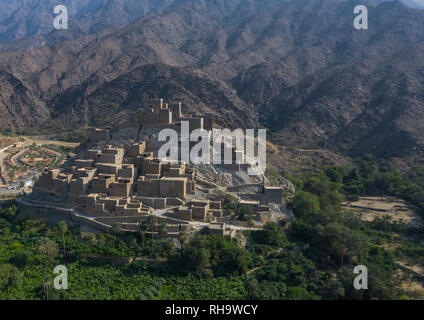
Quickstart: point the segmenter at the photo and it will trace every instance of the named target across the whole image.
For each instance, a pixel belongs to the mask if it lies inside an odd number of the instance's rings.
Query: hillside
[[[221,83],[211,80],[206,76],[191,70],[159,64],[140,67],[110,82],[104,84],[88,94],[85,88],[90,87],[93,81],[91,78],[85,81],[83,85],[69,90],[55,99],[53,104],[64,108],[56,110],[55,118],[68,125],[94,124],[98,126],[118,125],[129,119],[134,119],[141,105],[150,105],[155,98],[165,96],[169,102],[183,102],[185,115],[196,112],[203,113],[213,113],[219,125],[226,127],[257,127],[256,118],[251,116],[249,109],[244,102],[237,97],[232,90]],[[238,117],[231,117],[236,112]]]
[[[10,128],[19,127],[30,127],[35,123],[40,122],[48,118],[49,112],[44,103],[30,91],[17,79],[3,70],[0,70],[0,128],[4,131],[10,131]]]
[[[61,1],[53,0],[0,0],[0,43],[4,44],[0,49],[4,51],[10,51],[14,49],[25,49],[43,46],[68,39],[73,39],[85,35],[97,32],[105,28],[112,26],[123,26],[145,15],[171,4],[174,0],[77,0],[65,0]],[[53,10],[56,5],[63,5],[67,7],[69,19],[69,30],[62,30],[58,31],[54,29],[53,24],[54,15]]]
[[[263,1],[255,0],[186,0],[180,1],[116,31],[87,36],[48,47],[16,53],[4,53],[0,55],[0,65],[44,101],[54,115],[65,123],[74,123],[75,117],[70,115],[69,110],[90,109],[87,122],[96,124],[95,114],[110,98],[110,88],[122,88],[121,79],[129,79],[132,86],[134,72],[144,66],[156,64],[182,68],[193,78],[199,74],[231,93],[231,100],[218,98],[209,107],[219,114],[218,104],[226,105],[227,112],[222,118],[237,118],[242,105],[251,109],[247,116],[250,120],[259,117],[260,124],[270,128],[276,141],[288,146],[299,145],[308,148],[318,146],[353,154],[368,152],[389,157],[421,152],[423,144],[423,98],[420,89],[424,79],[422,49],[424,38],[424,11],[409,8],[398,2],[362,2],[369,6],[370,26],[365,32],[353,29],[353,7],[360,2],[336,0]],[[134,109],[141,94],[126,99],[123,108]],[[149,84],[166,80],[162,72],[150,73]],[[177,87],[181,91],[190,90],[183,80]],[[166,89],[153,91],[158,95],[170,95]],[[201,104],[205,101],[188,98],[187,103]],[[148,86],[143,84],[134,86],[143,90]],[[116,105],[109,110],[117,111]]]

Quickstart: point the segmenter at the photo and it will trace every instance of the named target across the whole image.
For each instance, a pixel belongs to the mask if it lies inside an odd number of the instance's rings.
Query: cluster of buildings
[[[196,190],[196,171],[185,164],[180,162],[163,162],[151,152],[146,152],[146,142],[132,144],[128,148],[113,147],[108,145],[99,150],[95,149],[87,150],[85,159],[73,159],[71,166],[63,170],[53,169],[45,171],[39,179],[37,187],[53,193],[58,196],[66,198],[65,200],[78,202],[85,207],[85,212],[93,216],[116,215],[127,215],[148,214],[154,209],[164,209],[168,207],[177,207],[186,204],[188,195],[194,195]]]
[[[208,114],[204,115],[194,114],[189,117],[183,116],[181,103],[171,104],[164,103],[163,99],[159,99],[154,103],[153,108],[142,108],[137,121],[144,127],[157,128],[161,129],[166,128],[170,128],[177,129],[182,120],[187,121],[189,124],[190,130],[202,129],[211,131],[213,128],[213,114]]]
[[[87,148],[77,155],[73,155],[62,169],[54,169],[46,170],[40,177],[34,189],[38,191],[50,194],[64,201],[73,203],[81,207],[84,213],[93,217],[100,221],[118,221],[130,224],[142,217],[146,217],[156,210],[167,212],[167,219],[176,219],[180,221],[198,221],[211,223],[212,232],[223,233],[228,232],[222,218],[224,212],[221,201],[208,199],[196,199],[196,169],[182,161],[164,161],[148,150],[146,142],[139,142],[127,145],[113,146],[111,142],[113,138],[111,129],[91,129]],[[199,129],[212,130],[213,119],[212,115],[183,117],[180,104],[167,105],[161,99],[150,108],[141,110],[138,118],[139,128],[152,128],[156,129],[171,128],[177,128],[183,119],[190,123],[190,130]],[[275,199],[282,198],[281,189],[271,189],[265,191],[266,198]],[[175,224],[170,223],[169,228],[175,228]]]
[[[91,145],[102,145],[104,147],[89,149],[69,160],[70,165],[63,169],[56,169],[46,170],[40,177],[36,186],[37,190],[47,192],[66,201],[74,202],[83,207],[86,214],[96,217],[113,216],[146,216],[159,209],[176,208],[174,217],[186,220],[194,220],[209,221],[217,216],[222,216],[223,211],[220,201],[202,200],[189,201],[188,198],[196,194],[196,170],[182,161],[164,161],[155,156],[153,152],[146,152],[146,142],[135,143],[127,146],[115,147],[107,144],[111,139],[111,129],[91,129],[89,140]],[[166,126],[171,127],[175,125],[177,121],[182,119],[181,104],[169,106],[160,100],[155,103],[153,108],[141,111],[139,119],[140,125],[162,128]],[[193,116],[184,119],[191,122],[194,128],[212,128],[212,116],[205,118]]]

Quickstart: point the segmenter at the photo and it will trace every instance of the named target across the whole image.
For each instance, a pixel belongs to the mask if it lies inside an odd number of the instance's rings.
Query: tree
[[[248,294],[248,298],[249,300],[253,300],[257,298],[259,290],[259,284],[258,280],[253,278],[254,279],[250,279],[245,283],[245,287]]]
[[[56,243],[49,239],[42,239],[39,243],[37,250],[40,253],[47,255],[49,258],[53,258],[57,256],[58,252],[59,251]]]
[[[0,216],[6,219],[6,220],[10,220],[16,216],[19,212],[19,208],[15,205],[12,205],[7,208],[1,209],[0,212]]]
[[[13,179],[15,174],[14,170],[10,170],[8,173],[8,178],[9,176],[10,183],[13,183]]]
[[[152,244],[153,242],[153,240],[154,234],[153,234],[157,225],[157,218],[155,216],[151,215],[148,217],[148,221],[147,223],[149,228],[151,232],[152,240]]]
[[[236,247],[232,247],[226,248],[222,254],[223,256],[219,264],[226,268],[230,272],[236,271],[241,274],[246,273],[249,267],[252,263],[252,259],[248,251],[235,246]]]
[[[248,220],[250,216],[254,214],[254,211],[252,207],[244,205],[242,205],[237,208],[236,214],[241,221],[243,221]]]
[[[344,171],[343,167],[337,167],[333,166],[328,168],[325,173],[332,181],[339,184],[343,182],[344,172]]]
[[[222,197],[223,195],[223,208],[229,212],[231,213],[234,212],[237,206],[237,198],[229,194],[221,194]]]
[[[10,261],[12,263],[19,268],[23,268],[27,265],[30,254],[27,252],[23,252],[14,256]]]
[[[183,249],[182,260],[187,268],[194,270],[200,270],[208,266],[209,265],[210,253],[207,249],[195,245],[191,245],[191,243],[188,243],[190,244]]]
[[[287,290],[286,295],[286,299],[291,300],[306,300],[311,299],[311,296],[304,288],[300,287],[288,287]]]
[[[52,286],[52,282],[53,282],[51,278],[49,277],[47,277],[43,279],[42,287],[43,289],[45,300],[48,300],[49,298],[49,292]]]
[[[163,248],[163,238],[168,234],[168,230],[166,225],[165,223],[161,223],[159,226],[158,232],[161,238],[161,252]]]
[[[40,265],[42,265],[42,255],[46,255],[50,258],[52,258],[56,257],[59,251],[59,250],[56,243],[51,240],[47,238],[43,238],[38,241],[37,251],[40,255]]]
[[[20,274],[19,270],[14,266],[9,264],[2,264],[4,265],[0,265],[0,291],[6,290],[7,288],[16,286],[17,283],[19,278]]]
[[[61,233],[62,241],[62,247],[65,259],[66,259],[66,255],[65,240],[65,233],[67,232],[68,228],[68,226],[66,222],[64,221],[60,221],[58,225]]]
[[[336,223],[330,223],[318,232],[321,238],[320,244],[321,244],[323,249],[329,254],[340,259],[340,265],[343,267],[346,258],[350,258],[355,257],[360,258],[363,256],[367,255],[368,247],[367,241],[357,232],[346,227],[346,226]]]
[[[142,245],[143,251],[145,248],[145,234],[148,229],[148,226],[146,222],[144,221],[140,221],[138,224],[137,229],[140,235],[141,235],[142,241]]]
[[[115,236],[114,239],[114,245],[113,243],[114,248],[116,247],[119,242],[119,240],[118,236],[121,230],[122,225],[118,223],[114,223],[111,227],[111,228],[110,232]]]
[[[317,196],[313,194],[306,192],[301,191],[301,192],[296,193],[295,197],[293,199],[293,207],[296,215],[301,216],[307,216],[316,213],[319,209],[319,200]]]
[[[158,230],[159,234],[161,237],[161,242],[163,242],[163,238],[168,235],[168,231],[167,226],[165,223],[163,223],[159,225],[159,229]]]
[[[181,248],[182,248],[187,239],[187,236],[185,232],[181,231],[180,232],[178,238],[178,240],[180,244]]]
[[[280,248],[285,246],[288,242],[285,236],[284,235],[283,230],[277,223],[273,222],[266,223],[263,229],[264,235],[264,240],[265,244],[267,244],[271,246],[280,247]]]
[[[112,225],[111,230],[112,234],[116,235],[115,236],[119,234],[121,230],[121,225],[118,223],[116,223]]]

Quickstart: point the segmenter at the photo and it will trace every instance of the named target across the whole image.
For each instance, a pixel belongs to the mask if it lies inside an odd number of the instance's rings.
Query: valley
[[[424,9],[422,0],[62,0],[69,14],[69,29],[55,30],[53,9],[58,3],[52,0],[0,0],[0,300],[422,300],[424,296],[424,94]],[[367,29],[354,27],[354,7],[364,5],[368,13]],[[57,288],[55,269],[64,265],[69,288]],[[148,302],[146,310],[156,306]]]

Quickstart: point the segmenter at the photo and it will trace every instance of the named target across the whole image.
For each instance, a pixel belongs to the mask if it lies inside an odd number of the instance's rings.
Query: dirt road
[[[54,145],[58,146],[69,147],[74,148],[79,146],[81,144],[79,143],[74,143],[62,141],[48,140],[42,138],[44,137],[36,137],[38,136],[32,137],[26,136],[22,136],[23,139],[25,139],[25,144],[29,144],[28,145],[35,143],[37,144],[50,145]]]

